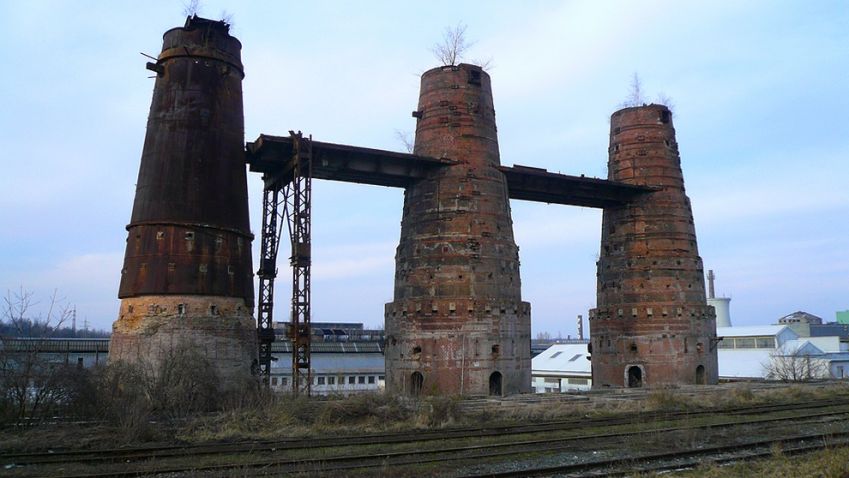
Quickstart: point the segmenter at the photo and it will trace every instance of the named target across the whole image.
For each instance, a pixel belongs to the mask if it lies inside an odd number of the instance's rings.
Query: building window
[[[325,377],[318,377],[317,380],[317,385],[325,385]]]
[[[562,354],[562,351],[558,351],[551,355],[550,359],[553,359],[557,357]]]
[[[757,348],[766,348],[770,349],[775,348],[774,339],[773,337],[758,337],[756,340],[757,344]]]
[[[348,384],[355,384],[356,382],[356,377],[354,376],[349,376],[348,379]]]
[[[735,348],[755,348],[756,344],[755,339],[751,337],[739,337],[735,339]]]
[[[271,380],[271,385],[273,386],[277,386],[278,384],[278,378],[274,377]]]
[[[371,384],[375,384],[375,376],[369,376],[368,379],[368,383]]]
[[[335,385],[336,381],[336,377],[335,376],[331,376],[329,377],[328,378],[328,385]]]
[[[569,384],[580,385],[587,385],[588,383],[588,379],[584,378],[571,378],[567,380]]]
[[[281,378],[281,386],[287,386],[288,382],[287,378]]]
[[[381,375],[377,377],[379,381],[383,381],[385,380],[385,376]]]
[[[359,376],[358,379],[358,384],[365,384],[365,376]]]

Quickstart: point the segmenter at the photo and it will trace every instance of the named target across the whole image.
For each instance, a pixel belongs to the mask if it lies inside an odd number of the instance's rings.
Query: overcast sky
[[[243,46],[246,139],[300,129],[316,140],[403,151],[395,132],[414,130],[420,73],[438,64],[429,50],[447,26],[464,22],[473,45],[467,60],[490,60],[502,164],[531,165],[569,174],[606,177],[609,116],[626,97],[633,72],[638,72],[649,101],[662,94],[671,98],[688,195],[692,201],[700,253],[706,268],[717,271],[717,292],[730,297],[734,325],[767,324],[800,309],[834,321],[835,311],[849,309],[849,6],[844,2],[716,1],[459,2],[202,2],[201,14],[218,19],[226,9]],[[53,289],[77,306],[79,326],[85,318],[93,327],[109,329],[118,312],[117,289],[153,84],[140,52],[158,55],[164,31],[184,23],[182,1],[111,2],[53,2],[0,0],[0,50],[2,105],[0,109],[0,291],[30,289],[44,304]],[[313,320],[382,323],[384,303],[392,301],[394,253],[399,237],[403,192],[397,189],[316,181],[313,194]],[[520,249],[523,299],[532,303],[532,331],[575,336],[575,318],[595,305],[595,263],[599,248],[601,210],[512,201],[515,236]],[[259,234],[262,183],[253,174],[249,180],[252,229]],[[278,286],[284,299],[290,288],[283,258]]]

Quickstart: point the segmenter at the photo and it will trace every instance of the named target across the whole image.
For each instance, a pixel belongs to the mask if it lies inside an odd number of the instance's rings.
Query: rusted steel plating
[[[162,52],[152,69],[157,73],[136,190],[119,293],[121,298],[153,294],[195,294],[245,298],[246,305],[253,306],[251,246],[243,146],[243,116],[241,82],[244,75],[240,57],[241,43],[229,34],[226,23],[194,17],[188,19],[184,27],[165,32]]]

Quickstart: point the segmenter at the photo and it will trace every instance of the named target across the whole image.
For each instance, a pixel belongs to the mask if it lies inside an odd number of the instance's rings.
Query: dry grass
[[[464,426],[501,425],[628,415],[658,411],[692,411],[767,403],[797,402],[849,395],[849,384],[835,384],[825,387],[798,385],[771,388],[757,385],[730,384],[706,389],[662,388],[631,394],[627,392],[592,396],[589,401],[577,401],[550,396],[537,400],[507,400],[465,412],[463,402],[455,397],[431,397],[418,400],[381,393],[362,394],[349,397],[327,397],[299,398],[256,390],[251,393],[242,393],[220,400],[216,412],[196,413],[179,420],[168,420],[161,415],[153,422],[150,407],[137,404],[140,393],[134,390],[111,393],[111,400],[101,407],[105,421],[101,426],[86,426],[86,437],[82,441],[73,426],[45,426],[23,431],[19,429],[0,430],[0,448],[11,450],[43,448],[46,442],[61,448],[90,448],[158,442],[201,442],[269,439],[298,436],[340,435]],[[102,387],[100,397],[109,396],[110,387]]]
[[[459,399],[446,397],[432,397],[414,401],[405,398],[383,393],[366,393],[349,397],[315,398],[294,397],[285,395],[271,397],[263,403],[256,406],[236,409],[198,418],[187,423],[178,433],[178,438],[184,441],[197,442],[248,439],[270,439],[294,436],[364,433],[429,428],[439,428],[458,423],[457,403]]]
[[[782,453],[780,449],[774,450],[772,458],[766,460],[723,466],[709,465],[696,470],[674,474],[676,476],[706,478],[746,478],[754,476],[762,478],[802,478],[806,477],[843,478],[849,476],[849,447],[828,449],[805,455],[788,456]]]

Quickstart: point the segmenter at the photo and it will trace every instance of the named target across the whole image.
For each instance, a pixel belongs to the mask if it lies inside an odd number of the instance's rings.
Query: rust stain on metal
[[[188,18],[185,26],[167,31],[163,38],[163,49],[156,63],[147,67],[157,73],[144,144],[119,291],[123,310],[114,328],[112,359],[155,361],[164,345],[186,340],[195,342],[215,358],[222,374],[236,369],[248,371],[256,352],[254,324],[252,320],[253,294],[251,247],[243,141],[244,128],[241,85],[244,74],[240,59],[241,43],[230,35],[227,23],[194,17]]]

